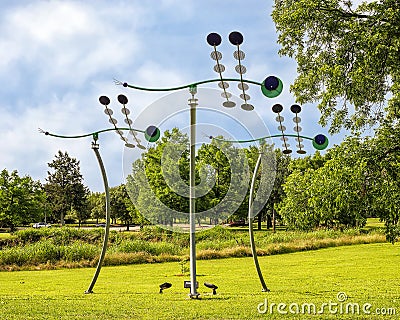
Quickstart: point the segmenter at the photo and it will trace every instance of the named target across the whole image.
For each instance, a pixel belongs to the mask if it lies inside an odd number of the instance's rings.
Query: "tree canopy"
[[[400,6],[398,0],[368,1],[356,6],[350,0],[276,0],[272,16],[278,32],[278,41],[281,46],[280,53],[296,59],[298,75],[291,88],[299,103],[317,102],[321,113],[321,125],[330,124],[330,132],[337,132],[343,127],[357,131],[371,125],[378,124],[385,118],[392,119],[400,119]]]
[[[0,172],[0,227],[7,227],[14,230],[16,226],[27,224],[33,221],[43,218],[46,210],[45,205],[46,196],[39,181],[33,181],[31,177],[27,176],[23,177],[19,176],[17,170],[10,173],[5,169]]]
[[[82,184],[83,178],[80,171],[79,161],[69,156],[67,152],[64,153],[59,151],[54,160],[47,165],[54,171],[48,171],[48,176],[46,179],[45,190],[54,215],[55,214],[54,218],[59,217],[61,224],[64,225],[64,217],[70,212],[77,212],[79,221],[83,220],[87,217],[89,212],[88,201],[88,197],[89,191],[87,187]]]

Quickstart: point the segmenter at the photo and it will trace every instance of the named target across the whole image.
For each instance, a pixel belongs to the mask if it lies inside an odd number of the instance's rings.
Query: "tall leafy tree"
[[[330,131],[335,132],[344,127],[358,130],[367,125],[371,125],[381,121],[385,115],[392,119],[400,119],[400,7],[397,0],[370,1],[361,3],[357,6],[348,0],[275,0],[275,6],[272,14],[278,33],[278,41],[281,45],[280,54],[295,58],[298,65],[298,76],[291,88],[300,103],[317,102],[322,115],[320,121],[324,125],[331,121]]]
[[[46,208],[45,205],[46,196],[39,181],[33,181],[30,176],[19,177],[17,170],[10,173],[5,169],[0,172],[0,227],[8,227],[13,231],[17,225],[25,225],[40,219],[44,218]]]
[[[127,231],[129,231],[129,225],[133,222],[133,218],[129,209],[129,204],[130,200],[128,194],[124,185],[120,185],[115,187],[110,188],[110,204],[111,216],[114,220],[119,219],[123,221],[127,227]]]
[[[88,198],[89,202],[89,206],[92,218],[96,219],[96,223],[98,223],[100,219],[104,219],[105,217],[105,195],[104,193],[96,192],[92,192],[89,196]]]
[[[48,171],[48,175],[46,179],[45,190],[54,215],[59,218],[62,225],[65,224],[64,220],[65,216],[71,209],[80,210],[87,210],[87,199],[89,192],[88,188],[83,185],[83,178],[80,171],[79,161],[69,156],[67,152],[58,151],[58,153],[53,161],[47,165],[54,171]]]
[[[154,147],[148,149],[147,152],[142,154],[142,158],[135,161],[132,165],[132,174],[127,177],[126,187],[130,197],[134,200],[135,206],[140,212],[144,212],[147,219],[154,223],[172,226],[176,219],[184,220],[187,219],[188,205],[188,200],[187,196],[188,192],[189,167],[188,154],[188,137],[175,128],[170,131],[165,131],[163,137],[156,143]],[[172,210],[165,210],[166,206]],[[181,215],[177,214],[179,211]]]

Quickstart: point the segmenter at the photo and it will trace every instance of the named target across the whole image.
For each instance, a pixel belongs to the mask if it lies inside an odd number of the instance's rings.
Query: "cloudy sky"
[[[38,1],[21,0],[16,1],[2,1],[0,5],[0,82],[0,169],[17,170],[20,175],[29,175],[36,180],[44,181],[48,170],[47,163],[52,161],[58,150],[66,151],[79,160],[86,185],[93,191],[102,191],[102,182],[95,156],[91,151],[91,138],[70,140],[53,138],[39,133],[38,128],[57,134],[72,135],[100,130],[111,126],[98,101],[99,95],[108,95],[111,100],[110,108],[121,108],[116,99],[117,94],[123,93],[129,98],[130,118],[142,117],[140,124],[152,119],[159,124],[160,116],[151,105],[165,94],[141,92],[115,85],[113,78],[143,87],[172,87],[218,77],[213,70],[214,63],[210,57],[211,47],[205,42],[209,32],[217,32],[222,36],[223,42],[220,47],[227,70],[223,76],[238,78],[234,70],[233,47],[227,39],[231,31],[240,31],[245,38],[241,49],[247,54],[243,62],[248,70],[244,78],[261,82],[268,75],[275,75],[282,79],[285,91],[277,98],[269,99],[258,97],[259,93],[254,91],[254,105],[258,114],[265,122],[271,133],[277,133],[275,117],[270,110],[273,103],[281,103],[288,109],[295,101],[288,89],[296,75],[296,65],[293,60],[278,55],[277,35],[271,17],[272,1],[203,0],[115,1]],[[118,185],[124,182],[123,165],[124,145],[117,135],[110,133],[100,136],[100,148],[111,186]],[[304,135],[313,136],[317,133],[327,133],[327,129],[318,126],[319,112],[313,105],[305,105],[301,116]],[[235,113],[242,112],[243,117],[251,118],[253,114],[239,109]],[[290,121],[286,127],[292,129],[292,116],[289,111],[286,118]],[[343,135],[329,138],[334,143],[339,143]],[[305,141],[306,151],[313,152],[310,142]],[[188,119],[177,115],[177,119],[187,123]],[[218,89],[215,83],[204,86]]]

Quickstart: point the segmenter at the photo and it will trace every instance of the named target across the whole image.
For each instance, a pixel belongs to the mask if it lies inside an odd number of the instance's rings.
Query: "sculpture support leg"
[[[106,202],[106,224],[105,231],[101,253],[99,259],[95,273],[91,282],[88,288],[84,293],[93,293],[93,288],[96,282],[100,272],[104,259],[107,247],[108,239],[109,235],[110,221],[110,201],[109,188],[106,173],[102,159],[98,149],[99,149],[99,145],[96,142],[92,143],[92,148],[96,155],[98,161],[102,176],[104,185]]]
[[[249,199],[248,216],[249,228],[249,232],[251,248],[253,258],[256,269],[262,286],[262,291],[265,292],[270,291],[267,287],[264,280],[259,264],[255,245],[253,229],[253,223],[254,217],[252,217],[253,215],[253,196],[256,178],[257,174],[261,161],[262,156],[262,152],[260,152],[259,155],[254,171],[250,190]]]
[[[190,90],[192,97],[189,101],[190,109],[190,187],[189,210],[190,232],[190,280],[191,284],[190,289],[190,298],[198,298],[196,275],[196,253],[195,230],[196,226],[195,215],[196,208],[195,207],[195,159],[196,135],[196,112],[197,100],[194,96],[197,91],[196,87],[191,87]]]

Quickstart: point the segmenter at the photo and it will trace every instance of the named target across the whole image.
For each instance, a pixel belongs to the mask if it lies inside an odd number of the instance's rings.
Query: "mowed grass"
[[[94,268],[35,271],[0,272],[0,319],[268,319],[396,319],[400,313],[400,249],[398,244],[378,243],[328,248],[319,250],[261,257],[259,259],[267,284],[272,292],[261,292],[261,287],[251,258],[237,258],[197,261],[197,270],[201,300],[188,299],[188,289],[183,289],[183,280],[189,280],[188,276],[179,276],[181,269],[177,262],[110,267],[103,267],[94,290],[95,294],[84,294],[93,276]],[[257,307],[267,299],[269,306],[273,303],[297,304],[312,303],[319,307],[326,303],[338,303],[337,296],[338,292],[345,292],[348,298],[345,302],[357,303],[362,307],[366,302],[371,304],[371,315],[359,314],[341,314],[339,309],[336,314],[330,314],[327,307],[322,315],[298,314],[290,314],[287,306],[287,315],[279,314],[276,308],[264,314],[258,312]],[[397,310],[397,316],[376,316],[376,308],[388,310]],[[219,286],[216,296],[211,295],[211,290],[203,286],[203,282],[212,282]],[[172,283],[172,287],[160,295],[158,285],[166,281]]]

